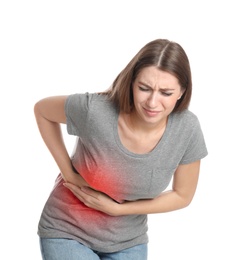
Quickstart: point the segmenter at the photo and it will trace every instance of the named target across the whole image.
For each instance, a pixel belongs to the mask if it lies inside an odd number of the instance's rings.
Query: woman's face
[[[134,106],[135,108],[134,113],[137,117],[137,119],[141,120],[146,123],[156,125],[161,123],[165,124],[166,120],[168,116],[173,110],[175,106],[177,101],[181,96],[183,94],[177,78],[171,74],[160,70],[153,66],[143,68],[138,75],[133,84],[133,90]]]

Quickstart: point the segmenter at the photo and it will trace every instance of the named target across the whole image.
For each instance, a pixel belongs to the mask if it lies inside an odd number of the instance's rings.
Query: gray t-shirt
[[[75,149],[72,155],[72,164],[80,175],[94,188],[105,193],[118,202],[154,198],[166,189],[175,171],[179,164],[187,164],[204,158],[207,154],[206,146],[198,119],[193,113],[187,110],[183,112],[170,114],[165,132],[157,145],[151,152],[144,154],[136,154],[126,149],[120,141],[118,133],[118,110],[108,99],[105,95],[84,93],[71,95],[67,98],[65,108],[67,119],[67,129],[69,134],[77,136]],[[113,217],[89,208],[77,199],[68,189],[64,187],[62,178],[59,173],[54,188],[46,203],[40,219],[38,231],[39,236],[50,238],[65,238],[74,239],[97,251],[106,252],[114,252],[140,244],[148,242],[147,231],[147,215],[134,215]]]

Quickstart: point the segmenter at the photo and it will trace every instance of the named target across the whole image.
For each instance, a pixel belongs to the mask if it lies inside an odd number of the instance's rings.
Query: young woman
[[[44,98],[36,103],[34,109],[38,126],[42,137],[60,170],[53,189],[44,207],[39,223],[38,231],[43,259],[49,260],[78,259],[128,259],[143,260],[147,259],[147,214],[167,212],[183,208],[189,205],[195,193],[200,169],[200,160],[208,155],[202,131],[197,117],[188,110],[192,89],[191,72],[188,58],[182,47],[177,43],[164,39],[157,39],[146,44],[120,73],[114,81],[110,89],[102,93],[86,93]],[[71,157],[66,150],[60,128],[60,124],[67,124],[68,134],[76,136],[76,145]],[[173,176],[172,189],[165,191]]]

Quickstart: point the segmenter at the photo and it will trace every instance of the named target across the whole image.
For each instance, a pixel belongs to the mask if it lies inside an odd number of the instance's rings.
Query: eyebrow
[[[138,81],[138,83],[143,85],[151,89],[154,89],[152,87],[144,82],[140,81]],[[165,87],[167,88],[160,88],[161,91],[172,91],[176,89],[174,88],[169,88]]]

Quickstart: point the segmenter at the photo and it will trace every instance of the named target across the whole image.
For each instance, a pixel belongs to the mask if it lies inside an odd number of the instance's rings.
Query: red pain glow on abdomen
[[[102,155],[98,160],[96,155],[92,160],[88,160],[84,164],[78,152],[74,155],[72,163],[79,174],[83,177],[90,187],[107,195],[115,201],[120,203],[124,201],[125,195],[127,191],[125,191],[127,188],[124,181],[125,181],[124,174],[122,174],[120,164],[112,159],[112,156],[107,154]],[[65,198],[65,206],[63,206],[64,210],[68,213],[65,215],[71,216],[65,221],[70,222],[72,221],[72,225],[76,227],[79,225],[89,225],[85,228],[88,228],[92,229],[106,226],[113,225],[113,217],[107,215],[99,211],[89,208],[75,196],[72,192],[62,185],[58,188],[57,193],[61,200]],[[91,158],[93,157],[89,155]]]
[[[80,174],[93,189],[100,191],[106,194],[116,201],[121,203],[123,199],[122,199],[124,191],[123,189],[124,185],[124,181],[122,177],[123,176],[119,170],[115,169],[104,164],[102,164],[102,166],[89,172],[89,171],[80,170]]]
[[[84,233],[85,231],[88,235],[97,236],[101,236],[101,230],[106,229],[112,229],[113,223],[113,217],[108,215],[104,213],[88,207],[75,196],[70,190],[63,186],[64,181],[60,175],[57,179],[53,193],[52,197],[50,197],[48,207],[50,207],[49,214],[56,219],[59,219],[67,224],[61,227],[66,233],[75,232],[72,230],[80,230]]]

